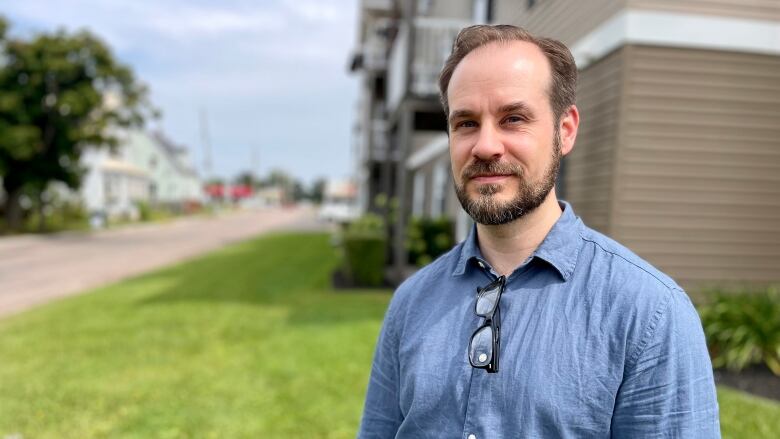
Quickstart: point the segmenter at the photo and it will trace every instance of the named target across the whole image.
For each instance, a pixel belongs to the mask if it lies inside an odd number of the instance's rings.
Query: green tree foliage
[[[6,196],[2,208],[9,228],[18,229],[23,219],[19,199],[24,192],[36,199],[50,182],[61,182],[72,188],[78,188],[84,171],[79,163],[85,148],[114,147],[119,142],[116,135],[120,127],[140,126],[146,117],[156,114],[147,100],[148,93],[145,86],[137,81],[129,68],[117,62],[109,49],[100,39],[86,31],[68,33],[64,30],[36,35],[29,39],[12,38],[7,33],[8,23],[0,16],[0,175]]]
[[[253,172],[249,171],[245,171],[238,174],[234,179],[234,184],[247,186],[254,188],[258,187],[260,182]]]
[[[324,196],[326,184],[326,180],[323,178],[317,178],[312,184],[309,196],[310,196],[311,201],[318,204],[322,203]]]

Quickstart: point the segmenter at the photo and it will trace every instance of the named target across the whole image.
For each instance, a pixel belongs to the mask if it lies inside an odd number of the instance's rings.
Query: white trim
[[[431,200],[429,213],[431,218],[437,218],[443,215],[444,211],[444,205],[446,196],[447,182],[447,164],[443,161],[438,161],[434,166],[432,178],[432,183]]]
[[[640,44],[722,50],[780,55],[780,22],[666,12],[631,10],[623,10],[570,46],[579,68],[584,68],[620,46],[628,44]]]
[[[412,217],[420,217],[423,215],[426,187],[426,177],[424,173],[420,172],[414,174],[413,189]]]
[[[448,141],[448,135],[444,134],[438,136],[408,157],[406,161],[406,168],[412,170],[416,169],[435,158],[439,155],[448,151],[449,146]]]

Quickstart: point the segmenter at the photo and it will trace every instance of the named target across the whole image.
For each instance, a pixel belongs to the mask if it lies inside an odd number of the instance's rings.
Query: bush
[[[413,218],[411,219],[407,234],[406,246],[409,258],[408,261],[419,266],[424,266],[431,262],[437,257],[451,249],[454,243],[454,224],[450,219],[442,217],[437,219],[421,218]]]
[[[341,270],[352,285],[372,287],[381,286],[384,281],[384,274],[386,247],[386,235],[385,224],[381,217],[371,214],[366,214],[346,227],[341,239],[344,254]]]
[[[775,287],[759,292],[727,293],[721,292],[715,294],[711,302],[700,308],[700,314],[715,367],[726,367],[733,370],[740,370],[752,364],[765,363],[774,374],[780,376],[780,294]]]
[[[139,216],[139,221],[146,222],[151,220],[153,214],[152,209],[149,203],[145,201],[137,201],[136,206],[138,210]]]

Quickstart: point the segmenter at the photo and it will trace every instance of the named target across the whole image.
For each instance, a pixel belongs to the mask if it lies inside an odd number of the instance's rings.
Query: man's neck
[[[501,225],[489,225],[477,224],[479,250],[487,261],[498,274],[507,276],[525,261],[542,242],[560,216],[562,212],[553,189],[541,205],[533,211],[514,221]]]

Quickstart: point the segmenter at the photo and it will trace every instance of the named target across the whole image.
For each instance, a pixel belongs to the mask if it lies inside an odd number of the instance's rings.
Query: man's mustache
[[[523,172],[520,166],[509,163],[496,160],[491,161],[479,160],[468,166],[463,170],[461,175],[463,180],[471,179],[478,176],[487,175],[513,175],[521,177]]]

